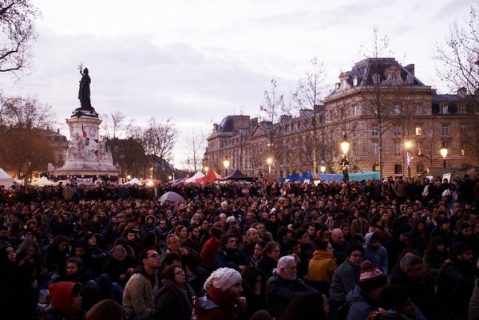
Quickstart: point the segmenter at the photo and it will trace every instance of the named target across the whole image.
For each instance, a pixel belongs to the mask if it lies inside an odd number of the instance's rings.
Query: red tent
[[[212,170],[208,172],[208,174],[203,177],[196,180],[196,183],[205,184],[213,182],[222,178],[216,171]]]

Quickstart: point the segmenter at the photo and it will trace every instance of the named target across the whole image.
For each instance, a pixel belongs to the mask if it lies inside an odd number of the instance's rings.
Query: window
[[[420,163],[418,163],[416,167],[416,170],[417,174],[421,174],[425,172],[424,164]]]
[[[401,128],[399,126],[395,126],[394,129],[394,136],[401,136]]]
[[[399,142],[395,142],[394,146],[395,150],[395,155],[397,156],[401,155],[401,143]]]
[[[372,75],[372,78],[373,84],[379,84],[380,80],[380,75],[376,73]]]
[[[394,173],[397,175],[399,175],[403,173],[402,166],[401,164],[395,164],[394,167]]]
[[[371,136],[379,136],[379,129],[377,125],[373,125],[371,134],[373,135]]]
[[[422,126],[416,126],[415,131],[416,135],[419,136],[423,135],[423,130]]]
[[[448,105],[442,105],[441,108],[441,113],[444,114],[448,114]]]
[[[401,107],[398,105],[394,106],[394,107],[393,111],[395,115],[400,115],[401,113]]]
[[[380,155],[379,154],[379,144],[377,143],[373,143],[373,154],[376,156]]]
[[[442,127],[442,135],[447,136],[449,135],[449,125],[447,124],[443,124]]]
[[[459,105],[458,109],[458,113],[461,114],[465,114],[466,112],[466,110],[465,105]]]
[[[421,105],[417,105],[416,108],[416,109],[415,113],[418,114],[422,114],[422,106]]]

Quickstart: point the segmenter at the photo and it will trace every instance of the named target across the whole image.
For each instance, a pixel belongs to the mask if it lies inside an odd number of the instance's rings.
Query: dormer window
[[[353,81],[353,87],[356,87],[358,84],[358,80],[356,76],[354,76]]]
[[[376,73],[372,75],[372,78],[373,84],[379,84],[380,80],[380,75]]]

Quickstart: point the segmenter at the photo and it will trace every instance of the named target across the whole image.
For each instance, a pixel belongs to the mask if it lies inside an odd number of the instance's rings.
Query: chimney
[[[467,89],[464,87],[462,87],[457,90],[457,96],[462,99],[464,99],[467,95]]]
[[[282,123],[290,121],[293,118],[291,117],[293,116],[284,114],[280,116],[280,123]]]
[[[250,127],[253,128],[257,126],[258,124],[258,119],[256,116],[254,119],[253,117],[250,121]]]
[[[59,134],[60,133],[60,129],[57,129],[57,133]]]
[[[414,76],[415,76],[415,66],[414,64],[410,64],[404,67],[404,68]]]

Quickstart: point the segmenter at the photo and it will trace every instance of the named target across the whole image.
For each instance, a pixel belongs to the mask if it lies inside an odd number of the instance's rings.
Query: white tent
[[[128,185],[141,185],[141,182],[138,178],[134,178],[129,181],[123,184]]]
[[[40,179],[36,180],[31,183],[32,186],[55,186],[59,183],[52,181],[51,181],[46,177],[41,177]]]
[[[201,178],[205,176],[201,171],[199,171],[196,173],[190,178],[189,177],[186,181],[186,183],[192,183],[196,182],[196,180]]]
[[[2,185],[6,188],[8,189],[9,188],[14,184],[14,179],[7,174],[4,170],[0,168],[0,185]]]

